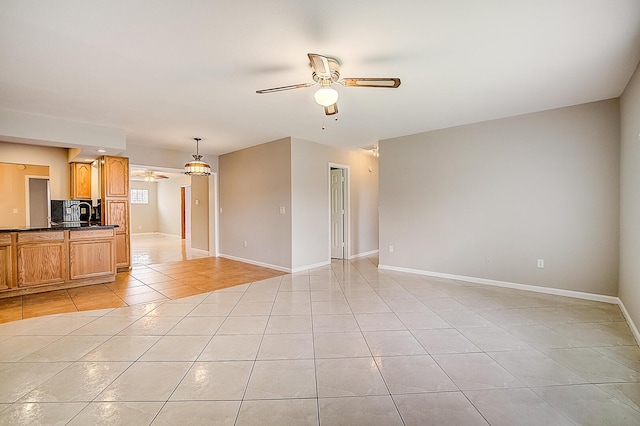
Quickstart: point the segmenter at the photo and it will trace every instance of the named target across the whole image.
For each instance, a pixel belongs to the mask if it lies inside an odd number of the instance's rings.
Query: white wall
[[[157,182],[131,181],[130,186],[131,189],[144,189],[148,190],[148,204],[131,204],[131,219],[130,228],[132,233],[149,233],[158,232],[158,215],[159,209],[157,193]]]
[[[221,256],[243,259],[283,269],[291,269],[291,146],[290,137],[219,156],[219,197],[221,212],[219,216],[220,230],[219,239]],[[285,208],[286,214],[280,215],[280,206]],[[243,247],[245,240],[248,247]]]
[[[190,185],[192,179],[188,176],[182,175],[165,180],[161,180],[156,183],[157,189],[157,200],[159,208],[157,212],[158,218],[158,232],[172,235],[181,236],[181,187]]]
[[[185,146],[186,152],[160,148],[155,148],[147,146],[141,146],[127,143],[126,150],[118,155],[130,158],[130,164],[144,166],[148,166],[152,168],[164,168],[183,169],[185,164],[192,160],[192,156],[195,152],[195,143],[191,146]],[[214,155],[203,154],[203,161],[207,162],[211,167],[213,172],[218,170],[218,157]],[[193,147],[193,152],[187,150]]]
[[[47,146],[56,145],[62,145],[66,147],[77,146],[92,146],[96,148],[100,148],[120,150],[126,148],[126,131],[122,129],[86,123],[78,122],[51,117],[8,110],[0,109],[0,136],[5,140],[29,143],[36,143]]]
[[[637,69],[620,99],[621,115],[621,207],[620,240],[620,273],[619,296],[637,328],[640,324],[640,186],[640,69]]]
[[[386,140],[380,143],[380,264],[389,266],[607,295],[617,296],[619,237],[619,107],[616,99]],[[545,259],[545,269],[535,267],[538,258]],[[394,245],[393,254],[387,249]]]
[[[292,266],[294,270],[331,261],[329,247],[330,235],[329,162],[349,166],[350,204],[350,214],[348,248],[349,257],[378,250],[378,159],[361,150],[349,150],[320,144],[299,139],[292,138],[291,146],[292,192],[291,218],[292,222]]]

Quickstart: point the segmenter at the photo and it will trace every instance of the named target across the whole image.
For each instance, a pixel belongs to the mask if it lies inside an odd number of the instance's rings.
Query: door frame
[[[181,239],[186,239],[186,219],[185,215],[186,211],[185,205],[186,197],[185,191],[186,191],[185,186],[181,186],[180,188],[181,198]]]
[[[26,225],[27,227],[31,226],[30,223],[30,179],[42,179],[47,180],[47,197],[48,201],[47,210],[47,218],[50,225],[51,219],[51,197],[50,180],[50,176],[38,175],[25,175],[25,205]]]
[[[328,200],[328,257],[330,261],[332,259],[331,254],[331,169],[333,168],[342,169],[344,178],[343,191],[345,215],[343,227],[344,237],[344,242],[343,259],[347,260],[351,258],[350,253],[350,222],[351,224],[350,215],[350,202],[351,198],[350,189],[350,166],[344,164],[329,162],[327,169],[327,176],[328,188],[327,187]]]

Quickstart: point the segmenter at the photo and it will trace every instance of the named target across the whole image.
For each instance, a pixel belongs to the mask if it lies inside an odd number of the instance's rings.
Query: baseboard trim
[[[280,271],[284,272],[291,273],[291,268],[287,268],[282,266],[270,264],[242,258],[221,253],[217,256],[231,260],[237,261],[254,265],[263,267]]]
[[[320,267],[326,266],[331,264],[331,260],[327,260],[329,261],[326,261],[310,265],[302,266],[304,267],[293,268],[291,273],[295,273],[304,271]]]
[[[635,338],[638,345],[640,345],[640,333],[632,318],[624,305],[624,304],[621,299],[618,298],[618,304]]]
[[[207,250],[205,250],[192,248],[190,250],[197,253],[204,254],[210,256],[210,252]]]
[[[378,268],[384,270],[417,274],[470,282],[481,284],[515,289],[562,296],[614,304],[619,304],[619,299],[616,297],[576,291],[529,285],[488,279],[443,273],[421,270],[385,265],[379,265]]]
[[[379,250],[375,249],[377,250],[374,250],[367,252],[356,254],[350,256],[349,259],[354,259],[358,258],[371,256],[379,253]]]
[[[174,238],[181,239],[181,237],[180,235],[164,233],[160,232],[156,232],[155,234],[163,236],[170,237]]]
[[[168,237],[177,238],[181,238],[181,236],[180,235],[170,234],[159,232],[143,232],[141,233],[137,232],[133,232],[132,231],[131,236],[135,236],[154,235],[158,235]]]

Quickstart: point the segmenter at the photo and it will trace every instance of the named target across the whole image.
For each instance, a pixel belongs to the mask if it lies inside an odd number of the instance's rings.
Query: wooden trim
[[[20,245],[20,243],[29,243],[37,241],[55,241],[64,240],[64,231],[44,231],[42,232],[32,232],[18,233],[18,237],[17,241]]]
[[[113,229],[97,229],[93,230],[84,230],[70,231],[69,239],[72,240],[97,239],[109,238],[113,238],[115,234]]]
[[[186,191],[185,186],[181,187],[181,238],[184,239],[186,238],[186,228],[185,209],[185,196],[186,198],[185,191]]]

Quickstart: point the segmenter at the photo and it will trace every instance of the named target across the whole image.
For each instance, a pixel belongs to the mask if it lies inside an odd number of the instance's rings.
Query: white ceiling
[[[480,121],[616,97],[621,94],[640,58],[640,0],[489,0],[341,1],[271,0],[267,1],[81,0],[0,0],[0,108],[127,129],[127,143],[193,151],[193,137],[202,137],[201,153],[218,154],[288,136],[344,147],[368,146],[382,139]],[[313,102],[314,87],[258,96],[255,90],[311,81],[307,52],[336,56],[342,63],[342,77],[401,77],[402,84],[399,89],[339,88],[339,122],[324,117],[322,108]]]

